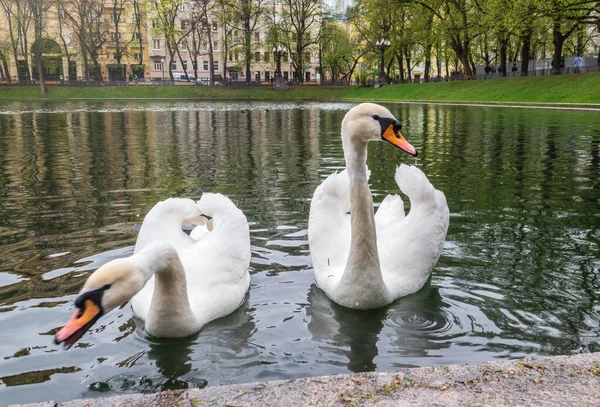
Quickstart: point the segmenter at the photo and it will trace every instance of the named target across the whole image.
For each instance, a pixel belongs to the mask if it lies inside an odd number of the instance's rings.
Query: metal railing
[[[209,78],[200,78],[194,81],[176,81],[157,79],[146,79],[126,81],[122,80],[114,80],[98,81],[94,79],[79,78],[68,80],[61,80],[56,74],[46,79],[47,85],[82,86],[209,86]],[[447,76],[431,76],[427,82],[445,82],[469,80],[485,80],[502,78],[501,73],[494,72],[487,74],[477,74],[471,77],[465,75],[455,74]],[[288,80],[284,83],[288,86],[346,86],[359,85],[358,80],[329,80],[300,82],[293,80]],[[253,80],[248,82],[244,80],[225,80],[217,79],[214,86],[241,87],[248,87],[273,86],[273,80]],[[0,85],[38,85],[38,79],[31,79],[27,80],[12,76],[10,82],[5,78],[0,78]],[[528,70],[528,76],[552,76],[552,69]],[[600,68],[596,65],[581,66],[579,74],[598,72]],[[573,67],[561,68],[561,75],[569,75],[576,74]],[[425,78],[414,78],[403,81],[405,83],[425,83]],[[521,77],[521,71],[507,72],[506,78],[512,78]],[[375,85],[378,81],[370,79],[362,85],[371,86]],[[394,80],[390,83],[402,83],[398,80]]]

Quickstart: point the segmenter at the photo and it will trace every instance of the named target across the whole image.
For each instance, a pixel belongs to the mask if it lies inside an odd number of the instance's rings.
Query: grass
[[[50,86],[48,94],[40,96],[38,86],[0,86],[0,99],[59,98],[59,99],[82,98],[116,99],[125,98],[155,99],[162,98],[263,100],[268,99],[341,100],[345,99],[390,101],[399,100],[451,101],[462,102],[519,102],[542,103],[600,103],[600,72],[587,74],[533,77],[435,83],[391,85],[377,89],[352,86],[346,87],[297,86],[285,91],[274,91],[270,87],[232,88],[221,86],[210,87],[204,86],[170,86],[86,87]]]

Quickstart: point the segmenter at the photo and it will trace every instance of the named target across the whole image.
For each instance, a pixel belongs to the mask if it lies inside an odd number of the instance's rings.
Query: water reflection
[[[308,294],[309,307],[305,310],[309,317],[308,328],[314,340],[322,343],[321,347],[328,351],[333,351],[346,357],[349,371],[356,372],[374,371],[378,367],[373,361],[379,353],[377,345],[387,311],[387,307],[375,310],[358,312],[341,306],[329,300],[323,291],[313,284]]]
[[[369,370],[390,371],[399,367],[471,362],[536,354],[552,354],[600,350],[600,264],[598,257],[600,242],[600,122],[597,114],[587,112],[424,105],[389,105],[390,110],[403,122],[407,138],[420,151],[418,163],[435,186],[445,192],[452,213],[448,239],[431,280],[424,289],[381,310],[364,313],[338,308],[315,287],[306,234],[310,197],[323,178],[344,166],[339,131],[348,104],[147,102],[4,102],[0,107],[0,297],[0,399],[7,404],[51,399],[61,400],[115,393],[281,379]],[[171,196],[199,197],[205,190],[226,193],[246,214],[251,224],[252,286],[246,304],[232,316],[209,324],[194,338],[171,342],[148,338],[128,306],[106,316],[78,347],[65,352],[51,344],[52,332],[72,314],[72,300],[90,272],[111,259],[130,255],[136,238],[135,226],[156,202]],[[381,142],[370,145],[368,162],[376,204],[398,189],[392,176],[399,162],[415,162]]]

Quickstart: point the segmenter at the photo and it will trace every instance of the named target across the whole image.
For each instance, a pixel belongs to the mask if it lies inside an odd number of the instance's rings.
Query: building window
[[[171,69],[175,71],[177,70],[177,63],[176,61],[172,61],[171,64]]]
[[[260,34],[258,31],[254,33],[254,36],[255,42],[259,42],[260,40]]]
[[[114,13],[113,12],[112,17],[113,22],[118,23],[120,20],[120,14],[118,13]]]
[[[139,32],[134,32],[132,36],[132,40],[137,40],[139,41],[141,37]]]
[[[208,42],[204,42],[202,46],[203,51],[208,51]]]
[[[154,70],[157,71],[162,71],[162,63],[160,62],[154,62]]]
[[[142,54],[140,53],[133,53],[133,59],[138,60],[142,59]]]
[[[182,69],[185,71],[189,70],[188,69],[188,61],[183,61],[182,64]]]
[[[140,21],[140,16],[138,14],[134,13],[132,16],[132,22],[134,23],[138,23],[136,22]]]
[[[284,62],[288,62],[288,53],[286,52],[285,51],[282,55],[282,59]]]
[[[264,55],[264,60],[265,62],[269,62],[270,58],[270,54],[269,52],[265,52]]]
[[[304,61],[306,62],[310,62],[311,58],[311,56],[310,52],[306,52],[304,55]]]
[[[260,57],[260,52],[255,52],[254,55],[254,60],[258,62],[260,62],[261,58]]]
[[[205,60],[203,62],[203,70],[208,71],[209,67],[209,61]]]
[[[212,29],[213,31],[217,31],[217,22],[214,22],[213,20],[212,25]]]
[[[182,20],[180,23],[181,27],[181,30],[186,30],[187,25],[187,21],[186,20]]]
[[[215,40],[213,42],[213,51],[218,51],[218,42],[219,41]]]
[[[64,18],[66,14],[64,9],[62,5],[60,6],[59,7],[58,12],[58,16],[62,18]]]
[[[159,39],[154,39],[153,38],[152,43],[153,50],[161,50],[161,40]]]
[[[218,71],[219,69],[219,64],[218,62],[214,62],[213,65],[213,69],[214,71]]]
[[[235,61],[238,61],[239,59],[239,54],[237,53],[235,53]]]
[[[230,62],[233,61],[233,53],[231,52],[229,52],[228,59]]]
[[[152,28],[156,29],[157,28],[159,27],[159,23],[157,19],[153,19],[152,22]]]

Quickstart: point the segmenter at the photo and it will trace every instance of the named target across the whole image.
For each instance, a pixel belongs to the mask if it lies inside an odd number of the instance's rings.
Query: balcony
[[[149,52],[149,56],[151,57],[155,57],[159,56],[164,57],[165,55],[165,50],[163,49],[150,49]]]

